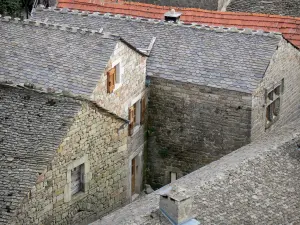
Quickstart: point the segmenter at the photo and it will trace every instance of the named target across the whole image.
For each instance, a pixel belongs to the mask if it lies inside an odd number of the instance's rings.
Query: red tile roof
[[[58,8],[65,8],[82,10],[87,11],[95,11],[103,13],[108,13],[128,15],[136,17],[140,17],[158,19],[162,19],[165,12],[172,8],[183,13],[180,19],[185,22],[193,22],[203,24],[229,27],[234,26],[240,28],[249,28],[257,30],[273,31],[280,32],[284,35],[285,38],[298,47],[300,47],[300,18],[284,16],[249,13],[225,12],[214,11],[192,8],[180,8],[165,6],[160,6],[149,4],[130,2],[119,0],[117,4],[115,0],[58,0]]]

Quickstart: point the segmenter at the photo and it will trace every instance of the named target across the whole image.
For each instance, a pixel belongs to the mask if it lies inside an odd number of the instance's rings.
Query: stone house
[[[1,168],[0,191],[0,224],[81,224],[94,219],[130,201],[132,197],[140,192],[142,185],[145,110],[146,102],[145,70],[147,55],[134,47],[119,36],[95,30],[82,29],[25,20],[24,22],[4,16],[0,23],[1,66],[0,70],[1,90],[0,101],[1,113],[0,150],[2,157],[0,164]]]
[[[284,77],[288,77],[286,82],[296,83],[290,79],[290,74],[297,74],[297,57],[292,56],[297,50],[277,33],[243,29],[204,26],[199,24],[180,23],[171,23],[149,19],[143,19],[107,14],[91,13],[65,9],[49,9],[35,12],[34,18],[62,24],[68,22],[71,26],[78,25],[92,29],[103,29],[113,33],[118,32],[137,48],[147,49],[148,43],[155,37],[155,42],[146,66],[147,72],[147,79],[150,84],[149,105],[148,110],[149,114],[148,133],[147,160],[149,172],[145,174],[147,181],[155,188],[166,184],[203,166],[247,144],[256,137],[258,131],[267,132],[277,126],[266,125],[266,110],[275,107],[261,103],[263,96],[257,97],[263,93],[258,86],[269,76],[278,76],[272,85],[279,84]],[[276,75],[276,65],[285,65],[287,72]],[[298,112],[297,106],[289,105],[288,110]],[[290,90],[295,90],[295,96],[299,88],[291,86]],[[280,116],[282,121],[293,119]],[[286,62],[285,58],[289,59],[290,63]],[[260,126],[256,124],[259,119]],[[277,58],[281,54],[285,56]]]

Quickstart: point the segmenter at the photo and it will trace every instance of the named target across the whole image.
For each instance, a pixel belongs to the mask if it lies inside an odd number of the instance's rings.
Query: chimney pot
[[[175,9],[171,9],[171,10],[167,12],[164,14],[165,20],[166,21],[178,22],[180,20],[180,16],[183,14],[180,12],[176,12]]]

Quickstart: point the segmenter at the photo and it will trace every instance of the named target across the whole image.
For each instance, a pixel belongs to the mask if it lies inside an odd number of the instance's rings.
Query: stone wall
[[[138,2],[152,4],[160,5],[165,6],[181,7],[196,8],[200,8],[210,10],[217,10],[218,8],[218,0],[129,0],[133,2]]]
[[[192,206],[192,214],[203,224],[249,224],[253,225],[270,224],[298,224],[300,220],[299,208],[300,196],[300,191],[299,187],[300,179],[300,119],[264,136],[250,144],[241,148],[206,166],[174,182],[172,185],[178,188],[187,190],[192,196],[194,200]],[[94,225],[105,225],[109,224],[128,225],[136,224],[137,225],[168,225],[171,223],[163,217],[158,209],[160,190],[116,211],[91,224]]]
[[[112,55],[107,65],[105,73],[101,75],[100,79],[92,97],[98,104],[107,109],[115,113],[123,118],[128,119],[128,108],[132,105],[132,101],[140,95],[145,92],[146,66],[146,58],[130,48],[122,42],[118,42]],[[116,90],[112,93],[107,93],[107,77],[106,72],[110,70],[116,63],[120,63],[121,66],[120,71],[122,75],[122,85]]]
[[[300,77],[300,55],[299,51],[286,41],[282,40],[279,45],[278,49],[274,55],[266,72],[264,79],[253,94],[253,101],[252,124],[251,139],[253,140],[259,137],[265,132],[269,132],[282,126],[288,122],[292,121],[299,117],[300,113],[300,87],[299,83]],[[279,117],[277,121],[266,130],[266,91],[274,88],[279,82],[280,84],[283,78],[284,89],[281,98]]]
[[[16,219],[15,224],[42,224],[46,225],[55,224],[85,224],[118,207],[128,202],[128,177],[127,124],[122,120],[116,118],[104,112],[92,105],[84,103],[82,109],[77,115],[64,140],[59,147],[55,156],[47,170],[39,176],[36,186],[34,186],[28,196],[24,201]],[[84,163],[84,185],[85,191],[71,196],[70,191],[70,167]]]
[[[148,157],[150,168],[150,172],[148,178],[153,187],[159,187],[170,182],[170,172],[175,172],[179,177],[187,174],[249,143],[250,138],[251,120],[251,95],[244,93],[201,86],[157,78],[152,77],[150,86],[148,136]]]

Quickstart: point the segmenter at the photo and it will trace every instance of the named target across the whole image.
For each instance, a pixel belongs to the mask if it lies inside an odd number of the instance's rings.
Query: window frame
[[[273,125],[279,118],[280,117],[280,113],[282,101],[282,96],[284,89],[284,81],[282,78],[281,82],[276,84],[271,88],[265,90],[265,116],[266,121],[265,124],[265,129],[267,129]]]
[[[140,98],[136,99],[135,99],[134,103],[130,106],[128,111],[129,117],[129,136],[131,136],[135,134],[144,123],[145,122],[146,104],[146,95],[142,95]]]
[[[66,173],[67,179],[67,184],[65,185],[64,194],[64,202],[73,202],[79,200],[86,195],[89,189],[89,182],[91,179],[92,175],[90,171],[90,164],[88,160],[88,155],[84,155],[84,156],[68,164],[67,169],[67,175]],[[81,176],[82,186],[81,191],[72,194],[72,170],[78,167],[78,166],[82,166],[81,170],[82,170]]]
[[[122,86],[123,82],[123,68],[120,60],[118,60],[112,63],[112,67],[107,71],[107,93],[111,94],[112,93],[113,93]],[[113,70],[114,72],[115,73],[111,74]],[[109,83],[112,82],[112,84],[110,85]],[[114,87],[112,88],[110,88],[110,86]],[[108,76],[112,76],[111,78]]]

